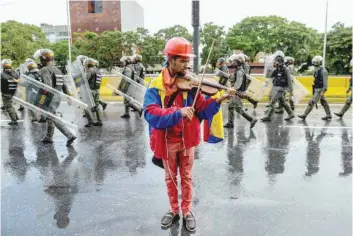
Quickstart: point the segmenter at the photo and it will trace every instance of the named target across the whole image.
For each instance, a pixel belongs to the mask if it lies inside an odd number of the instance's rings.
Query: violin
[[[175,83],[178,89],[182,91],[189,91],[193,89],[197,89],[199,87],[200,83],[201,82],[201,86],[200,89],[201,93],[206,95],[211,96],[215,95],[219,90],[228,90],[229,88],[225,86],[219,84],[215,78],[209,77],[205,77],[202,79],[202,83],[201,79],[197,78],[197,76],[190,73],[188,73],[184,75],[177,75],[175,79]]]

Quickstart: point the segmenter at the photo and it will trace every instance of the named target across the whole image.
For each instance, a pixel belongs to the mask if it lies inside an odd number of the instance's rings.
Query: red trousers
[[[165,172],[165,179],[171,210],[172,212],[177,213],[179,212],[178,195],[178,184],[177,180],[178,168],[179,166],[179,170],[181,182],[181,191],[182,195],[181,210],[184,215],[191,210],[192,192],[192,167],[193,165],[195,148],[193,147],[185,151],[182,143],[168,143],[168,160],[163,159],[163,161]]]

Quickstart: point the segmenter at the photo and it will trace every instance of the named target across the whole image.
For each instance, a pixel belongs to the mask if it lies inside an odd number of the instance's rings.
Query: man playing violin
[[[194,232],[196,229],[196,222],[194,216],[191,211],[192,191],[192,168],[194,159],[195,147],[200,143],[200,120],[212,118],[220,109],[222,101],[235,95],[235,89],[229,89],[227,93],[216,99],[211,98],[205,99],[201,93],[196,94],[196,90],[182,91],[176,86],[176,77],[184,76],[187,71],[190,58],[194,56],[192,53],[192,46],[186,39],[179,37],[174,37],[166,43],[164,51],[168,59],[168,61],[158,77],[153,80],[145,95],[144,104],[144,116],[150,127],[150,145],[155,157],[162,159],[165,171],[165,179],[170,206],[170,211],[165,214],[161,221],[162,228],[166,229],[174,222],[180,219],[179,214],[178,191],[177,179],[178,167],[180,175],[182,196],[181,209],[185,226],[189,231]],[[191,106],[196,98],[195,107]]]

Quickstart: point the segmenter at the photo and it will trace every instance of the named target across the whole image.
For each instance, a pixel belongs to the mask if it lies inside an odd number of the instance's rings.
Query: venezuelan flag
[[[204,121],[203,138],[205,142],[212,143],[217,143],[223,140],[224,138],[223,119],[222,113],[222,109],[219,109],[218,113],[215,114],[212,118],[205,120]],[[216,95],[215,95],[211,97],[216,99],[221,96],[219,91]]]

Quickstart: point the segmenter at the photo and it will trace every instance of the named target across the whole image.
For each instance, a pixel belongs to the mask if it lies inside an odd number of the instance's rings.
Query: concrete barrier
[[[349,82],[350,76],[329,76],[329,86],[328,90],[326,94],[329,102],[338,103],[343,103],[347,97],[346,91],[349,86]],[[108,88],[106,86],[108,83],[114,87],[118,86],[120,78],[116,76],[103,76],[100,92],[101,98],[104,100],[108,100],[119,101],[123,99],[120,96],[112,95],[112,91]],[[310,95],[305,98],[302,102],[306,102],[311,98],[311,94],[313,81],[313,76],[299,76],[296,77],[301,84],[310,92]],[[153,78],[158,75],[150,75],[145,78],[145,81],[149,82]],[[265,79],[261,76],[255,75],[257,79],[261,80]],[[268,98],[266,96],[263,100],[263,102],[268,102]]]

